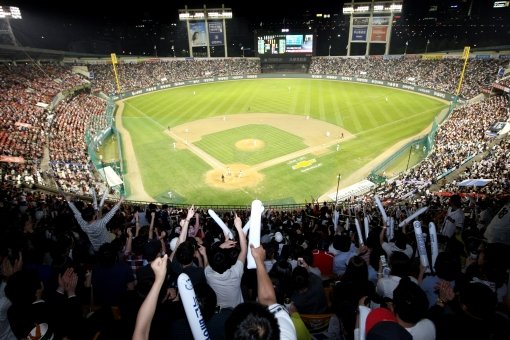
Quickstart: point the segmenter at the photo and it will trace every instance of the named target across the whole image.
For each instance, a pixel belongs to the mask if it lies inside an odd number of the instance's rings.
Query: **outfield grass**
[[[400,140],[417,134],[433,121],[434,116],[447,106],[444,102],[428,97],[390,88],[334,81],[306,79],[258,79],[212,83],[166,90],[132,98],[126,101],[123,117],[124,127],[130,132],[145,189],[153,197],[159,201],[169,201],[167,192],[171,190],[175,197],[172,202],[206,204],[231,204],[250,203],[255,197],[265,202],[289,203],[309,201],[311,195],[317,197],[336,185],[336,175],[341,172],[343,179],[370,161]],[[165,133],[165,129],[199,119],[248,112],[258,112],[307,115],[342,127],[354,134],[356,138],[342,143],[341,151],[319,156],[306,154],[305,158],[316,158],[316,167],[308,171],[294,170],[287,164],[281,164],[262,170],[266,179],[255,188],[233,191],[214,189],[205,186],[204,175],[211,167],[189,151],[171,148],[173,140]],[[213,145],[231,146],[235,139],[247,133],[246,138],[251,138],[249,130],[254,128],[266,131],[263,136],[269,140],[271,132],[278,129],[266,126],[248,126],[236,129],[236,137],[226,132],[211,134],[195,144],[223,162],[254,164],[273,156],[274,150],[266,149],[252,161],[251,156],[232,150],[217,150]],[[284,141],[293,137],[292,148],[300,143],[299,136],[285,136]],[[274,134],[280,136],[283,131]]]

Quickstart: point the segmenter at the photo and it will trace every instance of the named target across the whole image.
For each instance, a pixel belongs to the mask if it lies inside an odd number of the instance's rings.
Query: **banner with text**
[[[352,32],[352,40],[353,42],[356,41],[366,42],[367,40],[367,36],[368,26],[361,26],[357,27],[353,27]]]
[[[220,46],[224,45],[223,23],[220,21],[211,21],[213,22],[208,22],[209,38],[209,42],[210,46]]]
[[[371,38],[371,42],[386,42],[387,38],[388,26],[372,26]]]

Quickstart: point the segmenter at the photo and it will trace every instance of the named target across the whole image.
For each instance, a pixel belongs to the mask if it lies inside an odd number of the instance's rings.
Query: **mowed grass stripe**
[[[253,198],[269,201],[293,201],[302,202],[313,193],[322,194],[335,185],[338,172],[346,176],[355,171],[398,141],[422,131],[445,105],[435,99],[402,91],[367,85],[307,79],[260,79],[212,83],[196,86],[171,89],[129,99],[124,112],[124,124],[131,134],[145,189],[151,195],[159,200],[183,203],[210,204],[249,204]],[[205,174],[211,168],[191,152],[172,148],[172,139],[163,131],[162,126],[176,126],[192,120],[227,114],[244,113],[249,106],[251,112],[287,113],[309,115],[343,127],[356,134],[356,138],[343,142],[341,151],[320,156],[310,155],[306,157],[316,158],[317,168],[295,171],[287,164],[281,164],[262,170],[266,178],[256,187],[231,191],[208,187],[205,183]],[[239,152],[226,142],[227,135],[235,136],[235,131],[216,140],[211,140],[205,145],[199,146],[218,159],[224,157],[208,150],[217,150],[228,156],[221,162],[254,164],[259,163],[251,152],[245,153]],[[261,138],[271,138],[271,144],[284,141],[278,149],[286,154],[295,151],[294,146],[287,150],[289,137],[271,133],[264,128]],[[167,197],[168,190],[176,194],[172,200]],[[264,148],[261,160],[268,159]],[[389,104],[383,100],[387,94],[389,98]],[[244,132],[239,138],[251,133]],[[193,97],[193,88],[197,93]],[[260,135],[259,131],[251,135]]]
[[[223,131],[205,136],[198,142],[194,144],[225,164],[238,163],[253,165],[278,157],[303,149],[307,147],[303,142],[302,138],[273,127],[266,125],[253,124],[237,128]],[[259,146],[262,141],[265,145],[263,149],[248,151],[241,150],[234,145],[241,140],[247,140],[249,144],[258,139]],[[255,141],[253,146],[256,147]]]

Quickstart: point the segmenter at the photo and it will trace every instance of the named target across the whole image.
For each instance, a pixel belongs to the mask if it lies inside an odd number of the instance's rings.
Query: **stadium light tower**
[[[351,53],[351,43],[366,43],[366,49],[365,55],[370,55],[370,45],[374,43],[382,44],[386,44],[385,49],[385,55],[389,54],[392,27],[394,14],[402,12],[403,0],[389,0],[383,1],[375,0],[363,2],[357,2],[352,0],[343,4],[343,15],[350,15],[349,35],[348,40],[347,53],[348,57]]]
[[[210,53],[211,47],[224,45],[225,57],[228,56],[227,48],[226,25],[225,19],[232,19],[232,10],[229,8],[225,8],[223,4],[221,8],[207,9],[205,5],[202,9],[188,9],[186,5],[184,9],[179,9],[179,20],[186,21],[188,36],[188,40],[190,57],[193,57],[193,47],[207,47],[207,57],[210,57]]]
[[[11,41],[14,46],[19,46],[19,45],[15,37],[10,24],[10,19],[22,19],[21,11],[18,7],[8,6],[0,6],[0,21],[3,22],[3,27],[0,27],[0,34],[4,35],[8,35]]]

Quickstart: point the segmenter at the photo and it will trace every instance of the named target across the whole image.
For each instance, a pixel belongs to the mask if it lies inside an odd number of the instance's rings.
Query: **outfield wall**
[[[118,100],[152,92],[171,88],[209,83],[221,81],[226,81],[250,79],[286,78],[313,79],[334,80],[381,86],[405,90],[438,98],[449,101],[452,101],[457,97],[451,94],[405,83],[372,79],[331,75],[290,74],[258,74],[254,75],[249,75],[227,76],[213,77],[191,80],[182,81],[164,84],[160,84],[147,88],[134,91],[129,91],[109,97],[113,100]]]

